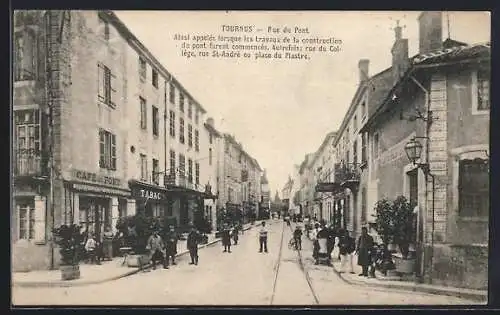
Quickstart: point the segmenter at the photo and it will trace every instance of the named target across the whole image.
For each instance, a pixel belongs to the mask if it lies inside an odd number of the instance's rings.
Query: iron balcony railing
[[[334,180],[334,182],[342,183],[348,181],[359,181],[361,176],[360,165],[356,163],[351,163],[347,164],[343,163],[339,163],[335,165]]]
[[[47,175],[47,171],[44,166],[44,157],[42,151],[34,149],[19,149],[15,151],[15,170],[14,174],[17,176],[40,176]]]

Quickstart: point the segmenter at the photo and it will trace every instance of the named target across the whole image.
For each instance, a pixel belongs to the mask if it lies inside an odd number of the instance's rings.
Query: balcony
[[[43,155],[40,150],[30,149],[20,149],[15,151],[15,157],[14,155],[15,165],[14,174],[17,178],[24,177],[34,178],[35,177],[43,177],[48,175],[48,171],[45,166],[45,160]]]
[[[354,191],[359,187],[359,183],[361,175],[361,168],[359,164],[355,163],[348,163],[350,164],[342,163],[337,163],[335,166],[335,170],[334,174],[335,178],[334,182],[339,183],[342,188],[348,188]]]

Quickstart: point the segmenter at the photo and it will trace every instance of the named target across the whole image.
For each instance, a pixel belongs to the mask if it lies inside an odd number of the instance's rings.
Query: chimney
[[[368,79],[369,77],[369,60],[367,59],[362,59],[358,61],[359,77],[360,82],[362,82]]]
[[[442,12],[432,11],[426,11],[421,13],[418,19],[419,23],[419,54],[424,54],[434,50],[442,49]]]
[[[402,38],[402,28],[399,24],[398,20],[395,29],[394,27],[395,35],[395,41],[391,50],[392,58],[392,69],[393,81],[394,83],[398,82],[400,78],[404,75],[409,66],[409,58],[408,43],[408,39]]]
[[[214,127],[214,119],[212,117],[208,117],[206,122],[207,124],[208,125],[212,127]]]

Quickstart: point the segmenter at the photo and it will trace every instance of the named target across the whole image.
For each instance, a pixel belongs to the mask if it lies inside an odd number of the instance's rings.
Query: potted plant
[[[79,260],[80,256],[80,249],[83,238],[82,234],[80,232],[80,226],[74,224],[70,225],[62,225],[53,229],[54,241],[60,248],[61,262],[60,261],[61,279],[64,280],[72,280],[80,278]]]
[[[128,258],[127,263],[129,267],[136,267],[148,264],[150,259],[148,250],[146,250],[148,238],[152,235],[154,230],[160,228],[158,220],[152,217],[149,217],[141,212],[133,216],[129,216],[118,222],[117,228],[125,234],[127,246],[132,248],[132,253]]]
[[[416,228],[414,225],[414,219],[415,215],[413,212],[413,208],[408,200],[403,196],[399,196],[394,200],[393,205],[394,236],[394,242],[398,247],[400,251],[401,257],[395,257],[396,270],[401,273],[410,274],[415,271],[415,258],[409,255],[410,253],[410,245],[415,241]]]
[[[392,270],[395,268],[390,254],[389,247],[394,241],[394,232],[395,228],[393,218],[393,202],[386,198],[383,198],[376,203],[375,208],[375,229],[382,241],[382,253],[383,260],[380,265],[381,271],[384,275],[387,275],[387,271]]]

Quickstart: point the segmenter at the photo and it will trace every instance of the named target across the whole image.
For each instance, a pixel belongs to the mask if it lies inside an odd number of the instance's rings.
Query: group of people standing
[[[335,246],[338,246],[339,252],[339,258],[341,261],[341,273],[346,272],[354,273],[354,266],[353,257],[357,254],[357,264],[362,267],[362,271],[358,276],[374,276],[375,262],[377,258],[376,253],[377,251],[373,237],[369,235],[367,227],[362,227],[361,234],[356,241],[346,229],[335,229],[331,227],[327,227],[325,222],[315,223],[314,228],[309,231],[309,237],[313,242],[313,257],[315,260],[315,264],[319,264],[323,257],[326,264],[331,266],[331,256]],[[296,243],[300,244],[302,233],[298,226],[294,232],[294,238]],[[302,247],[299,245],[299,249]]]
[[[100,264],[102,260],[112,260],[113,254],[113,244],[114,234],[112,231],[110,226],[106,226],[104,233],[99,237],[94,233],[90,231],[83,233],[87,236],[84,237],[84,246],[85,252],[84,259],[92,264]]]
[[[224,248],[223,252],[231,253],[231,239],[234,243],[234,245],[238,245],[239,236],[239,232],[243,233],[243,229],[241,224],[239,223],[231,227],[226,223],[223,227],[221,237],[222,244]]]
[[[163,238],[159,235],[159,231],[155,230],[149,238],[147,242],[146,250],[148,250],[151,256],[151,261],[153,270],[155,269],[158,262],[162,263],[164,269],[169,269],[170,260],[172,261],[172,265],[176,265],[175,258],[177,251],[177,243],[180,238],[180,236],[175,230],[174,226],[170,226],[168,231]],[[202,235],[193,225],[187,237],[187,248],[190,254],[191,262],[188,264],[197,265],[199,261],[198,250],[198,246],[202,240]]]

